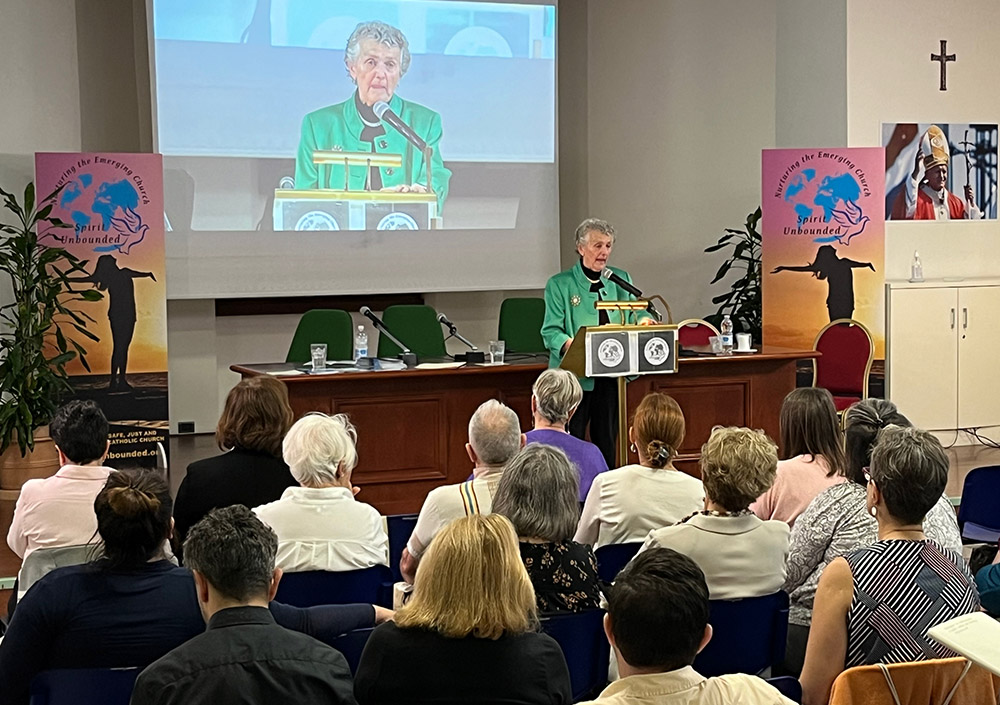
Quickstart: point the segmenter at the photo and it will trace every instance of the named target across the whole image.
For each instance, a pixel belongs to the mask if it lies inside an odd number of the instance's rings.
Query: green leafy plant
[[[101,300],[104,295],[96,290],[73,292],[67,275],[83,271],[87,262],[60,248],[38,242],[51,237],[57,229],[73,227],[50,215],[60,188],[36,204],[34,184],[28,183],[20,204],[14,194],[0,189],[3,207],[15,220],[9,223],[0,222],[0,272],[8,276],[13,290],[13,301],[0,307],[0,453],[15,441],[23,455],[34,446],[34,431],[50,421],[64,393],[72,389],[65,366],[77,356],[89,372],[85,349],[77,338],[82,336],[93,341],[99,340],[86,326],[95,320],[75,306],[80,302]]]
[[[759,207],[747,216],[744,230],[725,228],[725,233],[715,245],[706,248],[705,252],[709,253],[726,249],[730,250],[728,258],[722,263],[710,284],[716,284],[734,271],[741,275],[731,283],[729,291],[713,297],[712,303],[720,305],[717,312],[706,319],[718,328],[724,315],[729,314],[737,331],[749,332],[756,343],[762,340],[761,277],[761,235],[756,229],[762,215]]]

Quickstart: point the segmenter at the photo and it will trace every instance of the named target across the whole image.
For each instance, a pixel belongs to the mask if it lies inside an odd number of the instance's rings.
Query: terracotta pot
[[[22,456],[16,442],[12,443],[0,457],[0,490],[17,493],[26,480],[36,478],[44,478],[53,475],[59,468],[58,454],[54,442],[48,435],[48,426],[37,429],[34,434],[34,449],[28,451],[26,456]]]

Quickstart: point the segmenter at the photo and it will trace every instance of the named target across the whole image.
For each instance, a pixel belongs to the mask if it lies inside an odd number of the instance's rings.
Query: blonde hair
[[[521,559],[514,529],[509,520],[497,514],[468,516],[453,521],[437,534],[418,566],[412,600],[396,613],[394,620],[399,627],[431,629],[449,638],[473,637],[492,639],[534,631],[538,625],[536,602],[533,587]]]
[[[706,496],[730,512],[743,510],[773,485],[778,461],[776,444],[762,432],[740,427],[718,427],[712,432],[708,441],[702,446],[700,464]]]

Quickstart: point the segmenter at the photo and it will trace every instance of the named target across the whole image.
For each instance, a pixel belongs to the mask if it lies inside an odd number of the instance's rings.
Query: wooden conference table
[[[479,404],[494,397],[516,410],[524,430],[531,429],[530,399],[532,383],[547,366],[547,355],[515,360],[503,365],[481,365],[448,369],[438,367],[404,370],[348,371],[315,375],[295,374],[292,364],[280,363],[234,365],[230,368],[245,378],[263,374],[276,375],[288,386],[290,401],[297,416],[310,411],[348,414],[358,431],[359,462],[352,481],[363,490],[358,497],[386,514],[417,513],[428,491],[440,485],[464,481],[473,468],[465,450],[468,422]],[[736,425],[762,429],[777,440],[780,408],[784,396],[794,388],[796,360],[817,357],[817,352],[764,347],[758,353],[680,358],[678,374],[644,376],[628,384],[629,417],[646,393],[657,390],[674,396],[685,413],[686,435],[676,466],[698,477],[699,450],[715,425]]]

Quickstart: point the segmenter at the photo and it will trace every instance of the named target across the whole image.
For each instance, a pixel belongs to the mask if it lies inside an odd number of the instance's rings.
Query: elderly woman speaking
[[[545,313],[541,334],[550,354],[549,367],[558,367],[579,328],[611,323],[607,311],[599,311],[594,307],[598,301],[613,301],[634,300],[634,296],[612,281],[601,278],[606,268],[626,281],[632,282],[627,272],[607,265],[615,240],[615,229],[609,222],[595,218],[587,218],[576,228],[575,241],[580,260],[570,268],[551,277],[545,286]],[[589,423],[591,440],[602,452],[609,467],[615,463],[615,447],[617,436],[618,393],[616,380],[609,378],[584,378],[579,381],[584,392],[578,408],[569,423],[569,433],[583,440]],[[627,323],[653,323],[649,314],[629,312]]]
[[[348,39],[344,58],[346,70],[358,89],[344,102],[322,108],[306,115],[303,121],[299,146],[296,158],[295,189],[345,189],[344,167],[340,165],[318,165],[313,162],[313,153],[317,150],[403,155],[403,168],[349,166],[348,189],[354,191],[363,189],[408,192],[426,192],[426,166],[423,153],[395,128],[387,128],[373,110],[376,103],[383,102],[431,149],[431,184],[437,196],[439,215],[446,199],[451,172],[444,166],[438,145],[443,134],[440,115],[426,107],[399,97],[394,91],[409,68],[411,59],[407,38],[399,29],[377,20],[359,24]]]
[[[301,486],[286,489],[278,501],[257,507],[253,512],[279,536],[276,566],[287,572],[298,572],[315,570],[346,571],[388,563],[388,539],[379,512],[369,505],[355,500],[350,474],[357,463],[356,432],[344,414],[330,416],[313,412],[293,424],[284,439],[282,451],[292,475]]]

